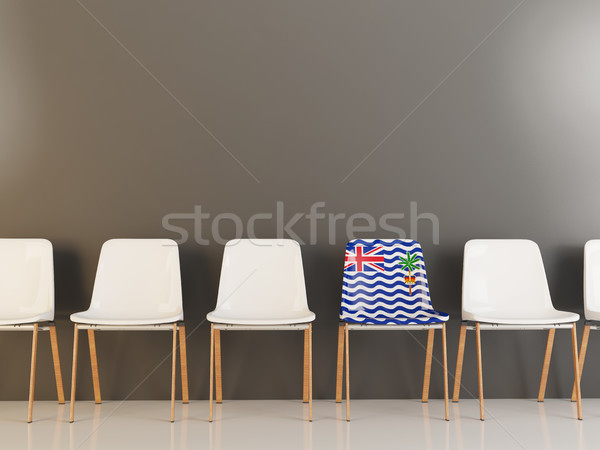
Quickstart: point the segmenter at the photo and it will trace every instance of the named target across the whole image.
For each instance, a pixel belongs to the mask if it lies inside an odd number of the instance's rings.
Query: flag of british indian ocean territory
[[[357,239],[348,243],[346,247],[340,317],[341,321],[369,324],[424,324],[448,321],[448,314],[434,310],[431,303],[421,244],[413,240],[371,239],[367,240]]]

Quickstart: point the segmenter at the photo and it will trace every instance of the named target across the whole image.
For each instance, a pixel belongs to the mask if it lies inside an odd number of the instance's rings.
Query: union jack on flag
[[[371,248],[358,245],[353,249],[356,251],[346,250],[344,270],[360,272],[365,271],[385,271],[383,265],[385,261],[384,255],[378,255],[379,252],[383,250],[383,247],[379,246]]]

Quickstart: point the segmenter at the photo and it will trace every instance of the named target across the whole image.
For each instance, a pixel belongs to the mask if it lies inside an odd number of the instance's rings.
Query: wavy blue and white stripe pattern
[[[366,253],[376,248],[381,247],[370,254],[384,257],[383,272],[365,264],[360,271],[357,264],[346,264],[344,271],[340,320],[348,322],[371,324],[422,324],[444,322],[449,318],[448,314],[434,310],[431,303],[421,245],[413,240],[369,239],[365,240],[357,239],[347,243],[346,255],[357,255],[357,246],[362,246],[361,253]],[[411,290],[404,280],[409,271],[401,269],[400,258],[406,258],[408,252],[417,257],[416,269],[410,274],[416,278]]]

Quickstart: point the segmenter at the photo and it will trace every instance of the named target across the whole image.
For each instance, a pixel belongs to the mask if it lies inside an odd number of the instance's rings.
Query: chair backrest
[[[463,319],[466,314],[489,314],[513,316],[517,312],[536,312],[554,310],[552,303],[540,249],[535,242],[528,240],[496,239],[486,240],[479,239],[466,242],[464,250],[462,299]]]
[[[54,314],[54,284],[53,251],[52,244],[46,239],[0,239],[0,317],[15,316],[34,316],[50,313],[52,319]]]
[[[288,239],[235,239],[225,245],[216,309],[228,315],[246,319],[288,318],[309,312],[306,293],[301,251],[298,242]]]
[[[110,239],[103,244],[99,259],[90,308],[90,310],[100,311],[119,317],[153,319],[179,315],[183,320],[183,310],[179,254],[177,243],[169,239]]]
[[[346,248],[340,316],[340,320],[362,323],[400,324],[437,322],[447,320],[448,315],[434,311],[431,303],[423,254],[420,244],[416,241],[404,239],[356,239],[349,242]]]
[[[600,313],[600,240],[589,240],[584,247],[584,311],[587,319],[588,317],[588,312]]]

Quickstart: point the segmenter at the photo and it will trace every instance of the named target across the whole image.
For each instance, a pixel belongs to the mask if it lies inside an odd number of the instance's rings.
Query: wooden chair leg
[[[342,399],[342,387],[343,377],[344,337],[344,325],[340,324],[338,328],[338,345],[337,362],[336,385],[336,403],[341,403]]]
[[[350,421],[350,382],[349,377],[350,379],[349,372],[349,332],[348,325],[347,323],[344,325],[345,343],[346,371],[346,416],[347,421]]]
[[[434,337],[435,329],[429,329],[428,332],[427,342],[426,357],[424,373],[423,385],[422,396],[422,402],[424,403],[428,402],[431,373],[431,367],[433,351]]]
[[[222,375],[221,352],[221,330],[216,329],[214,338],[215,350],[214,359],[215,357],[215,377],[216,399],[216,403],[221,404],[223,400],[222,397]]]
[[[29,395],[28,414],[28,418],[27,422],[30,423],[32,422],[32,417],[34,396],[35,386],[35,376],[37,353],[38,329],[38,325],[36,322],[33,329],[32,348],[31,362],[30,379]]]
[[[459,400],[460,389],[462,373],[464,356],[465,345],[467,328],[466,324],[461,325],[459,339],[457,359],[454,384],[453,395],[452,402],[458,402]]]
[[[312,422],[313,414],[313,391],[312,368],[312,323],[310,323],[308,331],[309,331],[308,336],[308,362],[309,360],[308,369],[309,393],[309,421]]]
[[[72,369],[71,388],[70,413],[70,423],[74,423],[74,409],[75,405],[76,385],[77,366],[78,344],[78,324],[74,324],[74,332],[73,355]]]
[[[309,375],[309,328],[304,331],[304,349],[303,372],[303,403],[309,403],[309,379],[308,381]]]
[[[58,402],[60,404],[64,404],[65,400],[62,373],[60,363],[59,350],[57,342],[57,337],[56,328],[54,324],[50,324],[49,328],[51,347],[55,377],[56,386],[57,390]]]
[[[548,375],[555,334],[555,329],[553,328],[548,330],[547,342],[543,365],[542,372],[539,389],[538,398],[538,402],[543,402],[544,400],[545,394]]]
[[[101,394],[98,368],[96,347],[95,340],[95,332],[91,329],[87,330],[90,355],[91,368],[92,374],[95,404],[101,404]]]
[[[580,378],[582,377],[582,373],[584,365],[585,358],[586,356],[589,337],[591,326],[586,324],[584,327],[583,333],[579,355],[579,366]],[[571,401],[574,402],[576,401],[576,387],[574,381],[572,392]]]
[[[185,326],[183,323],[178,325],[179,331],[179,338],[180,360],[181,377],[182,393],[182,403],[186,404],[189,403],[188,373],[187,366],[187,358],[186,339],[186,335]]]
[[[210,364],[209,379],[210,377],[209,386],[210,386],[209,391],[209,422],[213,422],[213,394],[214,372],[214,339],[215,335],[214,324],[211,324],[210,350]]]
[[[577,324],[573,323],[572,332],[572,344],[573,358],[574,370],[575,384],[577,407],[577,418],[582,421],[581,389],[580,391],[580,377],[579,364],[577,352],[577,344],[576,325]]]
[[[480,420],[482,421],[485,419],[484,414],[484,406],[483,387],[482,364],[481,344],[480,329],[480,324],[476,322],[476,340],[477,352],[478,374],[479,397],[480,407]]]
[[[171,395],[171,414],[170,421],[174,423],[175,399],[176,384],[177,350],[177,323],[173,324],[172,349],[172,372]]]
[[[443,323],[442,332],[443,353],[443,357],[444,385],[444,391],[445,413],[445,420],[449,422],[449,403],[448,380],[447,346],[446,327],[446,323]]]

